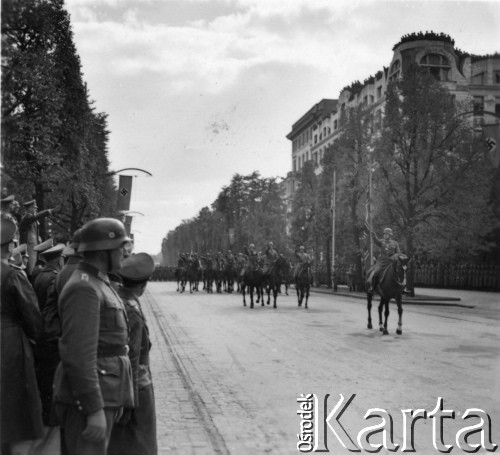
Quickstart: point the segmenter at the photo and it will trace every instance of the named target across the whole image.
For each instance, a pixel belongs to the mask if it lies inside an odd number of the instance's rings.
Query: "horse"
[[[187,272],[187,277],[189,281],[190,289],[190,293],[193,293],[193,291],[198,291],[198,287],[200,276],[201,268],[200,263],[198,259],[191,259],[188,265]]]
[[[305,297],[305,309],[308,309],[308,300],[310,292],[310,288],[312,284],[312,279],[311,266],[309,260],[302,265],[300,270],[295,277],[295,284],[298,301],[298,306],[301,307]]]
[[[292,263],[288,260],[284,258],[284,263],[282,269],[283,274],[282,275],[282,282],[285,286],[285,295],[289,295],[288,292],[290,285],[293,280],[293,268]],[[281,286],[280,289],[281,291]]]
[[[270,304],[271,291],[273,295],[274,304],[272,308],[277,308],[277,296],[280,290],[283,280],[289,272],[287,266],[288,262],[285,258],[278,257],[272,264],[268,275],[264,279],[264,283],[267,293],[267,304]]]
[[[262,306],[264,306],[263,283],[263,279],[264,279],[262,270],[259,266],[255,265],[245,272],[243,279],[242,290],[243,298],[243,302],[244,306],[247,306],[245,297],[247,288],[250,295],[250,308],[254,308],[254,289],[258,297],[257,298],[256,303],[262,302]]]
[[[222,293],[223,284],[224,278],[224,263],[221,261],[216,261],[215,265],[214,274],[214,278],[216,290],[217,293]]]
[[[234,291],[234,283],[237,278],[237,270],[234,263],[228,262],[225,266],[223,275],[224,277],[224,287],[226,291],[226,292],[231,293]]]
[[[214,263],[212,259],[208,260],[205,258],[201,258],[202,267],[203,289],[208,293],[213,293],[213,288],[212,290],[215,269],[214,268]]]
[[[406,282],[406,274],[409,258],[405,255],[401,253],[397,253],[391,257],[387,266],[380,272],[379,277],[374,277],[376,280],[373,291],[367,290],[368,329],[372,329],[371,311],[373,294],[376,292],[380,297],[380,301],[378,309],[379,317],[379,328],[385,336],[389,333],[387,329],[387,324],[389,313],[389,301],[394,298],[397,305],[399,318],[396,333],[402,335],[402,316],[403,312],[402,303],[402,297]],[[382,323],[382,312],[385,307],[384,315],[386,319]],[[367,274],[369,277],[370,269]]]
[[[183,293],[185,290],[186,285],[187,281],[187,269],[185,265],[181,265],[183,266],[178,266],[175,271],[175,275],[177,280],[177,292]]]

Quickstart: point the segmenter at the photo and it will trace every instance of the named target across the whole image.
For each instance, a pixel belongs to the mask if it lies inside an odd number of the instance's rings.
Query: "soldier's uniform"
[[[373,292],[373,290],[376,285],[375,281],[377,280],[380,273],[383,270],[391,263],[391,257],[400,252],[399,243],[392,238],[394,232],[389,228],[385,228],[383,233],[387,235],[387,238],[380,239],[372,232],[371,234],[374,242],[380,249],[380,253],[375,264],[368,272],[367,280],[369,287],[369,292]]]
[[[264,252],[264,264],[263,271],[264,275],[269,275],[273,264],[278,258],[278,254],[274,248],[274,247],[271,241],[266,248]]]
[[[1,295],[0,302],[1,324],[0,332],[1,338],[0,367],[0,432],[2,453],[28,453],[34,441],[43,436],[42,412],[35,372],[32,348],[32,342],[38,339],[42,329],[42,316],[38,308],[36,295],[24,272],[17,267],[8,266],[6,258],[2,257],[1,276]],[[16,230],[15,224],[10,220],[2,219],[0,232],[2,248],[13,242]]]
[[[126,312],[123,303],[111,285],[108,277],[105,272],[86,262],[84,257],[64,287],[59,298],[59,312],[62,324],[62,332],[59,344],[59,350],[61,361],[57,369],[54,382],[54,398],[60,423],[64,430],[67,450],[70,454],[90,454],[105,455],[113,425],[124,407],[133,407],[134,401],[131,365],[128,355],[128,329]],[[124,239],[128,240],[123,224],[117,220],[104,218],[91,221],[82,228],[79,252],[115,250],[123,246]],[[103,411],[106,422],[104,438],[98,440],[86,438],[85,434],[91,418]]]
[[[296,280],[299,274],[302,270],[305,265],[311,262],[311,258],[309,254],[305,252],[304,247],[300,247],[298,253],[296,250],[295,255],[299,260],[295,267],[294,273],[294,277]]]
[[[48,307],[49,297],[60,269],[60,266],[53,263],[52,259],[59,258],[65,245],[59,244],[54,247],[47,250],[42,254],[44,258],[52,263],[47,263],[40,271],[34,281],[33,287],[38,299],[39,308],[42,314],[44,321],[44,329],[35,350],[35,361],[37,377],[43,409],[43,417],[44,425],[49,426],[55,426],[54,419],[50,419],[52,404],[52,387],[55,371],[59,362],[58,343],[58,337],[59,333],[54,333],[52,328],[55,324],[59,330],[60,326],[58,315],[51,312],[51,308]]]
[[[149,331],[139,298],[147,282],[154,270],[154,259],[145,253],[138,253],[123,261],[122,268],[118,273],[121,277],[123,284],[118,292],[125,305],[129,322],[130,333],[129,342],[130,350],[129,355],[132,367],[134,384],[135,407],[130,410],[126,410],[123,417],[113,429],[107,455],[137,455],[141,454],[156,455],[157,450],[155,405],[153,383],[150,367],[149,354],[151,347]]]

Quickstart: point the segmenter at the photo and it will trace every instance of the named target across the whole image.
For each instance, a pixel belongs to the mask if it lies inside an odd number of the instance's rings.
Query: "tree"
[[[73,42],[69,16],[64,9],[62,0],[26,0],[22,2],[2,2],[2,160],[5,170],[13,183],[13,191],[27,199],[35,197],[40,208],[58,207],[56,218],[58,236],[66,239],[85,221],[96,216],[110,215],[114,213],[113,203],[116,197],[112,180],[106,176],[109,165],[107,157],[108,134],[106,124],[106,115],[94,113],[81,73],[80,61]]]
[[[419,252],[438,254],[449,253],[449,257],[466,257],[484,247],[483,236],[492,229],[492,212],[488,202],[488,192],[492,172],[485,161],[482,146],[475,137],[473,128],[467,116],[459,115],[461,106],[456,104],[447,91],[429,73],[413,65],[404,75],[402,79],[389,85],[386,95],[385,116],[381,136],[375,148],[374,157],[378,165],[376,174],[383,203],[378,209],[379,217],[375,226],[381,227],[382,223],[396,225],[398,233],[404,240],[404,250],[412,257]]]

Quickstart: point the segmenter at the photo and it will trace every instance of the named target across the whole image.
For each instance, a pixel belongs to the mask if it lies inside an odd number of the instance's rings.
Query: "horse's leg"
[[[367,329],[373,329],[371,316],[372,302],[372,297],[373,297],[372,293],[368,292],[367,295],[367,302],[368,320]]]
[[[246,296],[245,289],[243,286],[242,292],[243,298],[243,302],[244,306],[248,306],[246,304],[245,294]]]
[[[402,297],[400,296],[396,299],[398,310],[398,327],[396,331],[396,334],[401,335],[402,333],[402,316],[403,312],[402,301]]]
[[[311,287],[307,286],[305,292],[305,309],[308,309],[308,300],[310,292],[310,288]]]
[[[384,330],[383,319],[382,315],[383,313],[384,301],[384,300],[381,296],[378,308],[379,318],[379,329],[382,333]]]
[[[295,285],[296,291],[298,304],[299,308],[301,306],[300,289],[300,288],[296,282]]]
[[[280,286],[276,287],[274,287],[274,303],[273,308],[276,309],[277,307],[277,301],[278,293]]]
[[[254,285],[250,284],[249,287],[249,291],[251,299],[251,303],[250,308],[254,309]]]
[[[384,314],[385,318],[384,323],[384,328],[383,333],[384,335],[388,335],[389,333],[387,328],[387,324],[390,311],[389,310],[389,305],[390,299],[386,299],[385,302],[385,310]]]

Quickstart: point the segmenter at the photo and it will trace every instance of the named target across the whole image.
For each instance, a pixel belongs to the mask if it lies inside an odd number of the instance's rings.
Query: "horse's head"
[[[398,279],[398,280],[402,286],[406,286],[406,274],[408,267],[408,263],[410,258],[406,255],[402,253],[398,253],[393,256],[394,260],[394,265]]]

